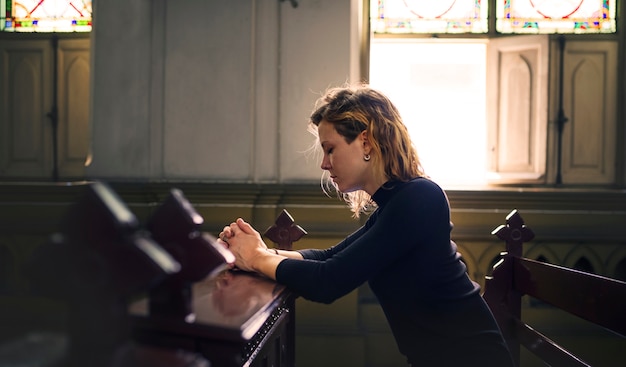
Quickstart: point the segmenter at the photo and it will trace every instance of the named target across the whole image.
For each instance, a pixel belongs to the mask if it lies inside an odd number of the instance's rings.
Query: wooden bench
[[[265,277],[236,270],[224,270],[223,265],[234,262],[214,252],[210,240],[203,241],[192,233],[199,231],[199,225],[203,220],[179,190],[174,189],[164,203],[155,210],[147,226],[154,239],[170,252],[182,266],[182,270],[150,290],[147,299],[143,298],[130,305],[132,321],[133,339],[144,345],[178,349],[198,353],[211,362],[209,367],[293,367],[295,363],[295,295],[286,288]],[[291,249],[294,242],[307,233],[297,225],[287,211],[283,210],[275,222],[264,235],[283,249]],[[217,273],[207,274],[210,269],[218,269]]]
[[[54,367],[58,366],[127,367],[151,366],[158,367],[206,367],[210,365],[208,359],[193,351],[182,351],[172,348],[156,348],[134,342],[129,335],[128,326],[130,318],[127,311],[130,300],[156,284],[176,274],[180,269],[180,264],[151,238],[148,233],[140,228],[138,219],[110,187],[104,183],[96,182],[87,186],[78,200],[71,206],[60,224],[60,231],[51,235],[49,241],[34,250],[26,270],[35,294],[42,299],[57,300],[59,306],[54,316],[64,319],[65,326],[57,330],[48,330],[45,326],[31,330],[0,345],[0,366],[31,366]]]
[[[54,330],[38,325],[22,331],[5,341],[0,339],[0,366],[88,367],[293,367],[295,363],[295,296],[285,287],[255,274],[229,269],[235,257],[214,240],[213,236],[200,229],[204,220],[180,190],[172,189],[165,201],[154,210],[146,226],[140,225],[139,220],[107,184],[96,181],[86,186],[82,195],[70,208],[61,222],[60,231],[51,235],[50,240],[36,249],[28,262],[26,271],[36,296],[58,302],[60,310],[51,310],[51,317],[63,319],[62,326]],[[283,249],[292,249],[292,243],[306,234],[284,210],[264,235]]]
[[[505,225],[501,225],[492,232],[506,242],[506,252],[502,253],[502,259],[494,266],[492,275],[486,277],[484,298],[493,312],[516,363],[520,366],[520,346],[523,346],[548,365],[555,366],[591,366],[572,352],[567,350],[523,321],[521,317],[522,296],[527,295],[609,330],[623,337],[626,336],[626,282],[522,257],[522,244],[534,239],[534,232],[524,224],[524,220],[515,209],[507,216]],[[620,363],[626,361],[626,351],[624,358]]]

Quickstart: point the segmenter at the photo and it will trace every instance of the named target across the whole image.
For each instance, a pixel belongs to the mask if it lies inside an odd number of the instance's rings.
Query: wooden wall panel
[[[49,176],[50,172],[49,135],[50,121],[46,115],[50,106],[50,95],[46,92],[50,87],[49,79],[50,73],[48,68],[50,57],[50,45],[44,41],[34,41],[29,43],[11,42],[6,42],[0,45],[2,81],[2,92],[0,100],[0,110],[2,114],[0,121],[1,140],[0,161],[0,177],[22,177],[27,178]]]
[[[487,64],[487,88],[488,144],[489,170],[488,177],[490,182],[499,184],[514,183],[545,183],[546,168],[548,84],[549,50],[548,37],[543,36],[524,36],[506,37],[489,40]]]
[[[59,79],[59,98],[60,102],[59,111],[59,169],[61,177],[84,177],[85,161],[89,153],[90,138],[89,134],[90,126],[90,50],[89,40],[67,40],[59,42],[59,61],[58,65]]]
[[[533,71],[533,59],[537,59],[535,50],[531,50],[525,55],[518,52],[503,52],[501,56],[500,85],[500,122],[498,133],[498,145],[500,154],[498,156],[498,171],[505,172],[533,171],[533,161],[530,153],[533,142],[533,116],[532,109],[534,105],[532,101]]]
[[[563,132],[563,182],[575,184],[613,183],[615,179],[616,116],[617,72],[617,43],[608,41],[596,41],[592,42],[571,42],[566,44],[564,57],[563,104],[565,114],[568,119]]]

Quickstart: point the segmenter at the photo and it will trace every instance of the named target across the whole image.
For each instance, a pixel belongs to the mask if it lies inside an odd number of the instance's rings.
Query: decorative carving
[[[522,256],[522,244],[531,240],[534,238],[534,232],[524,224],[524,221],[519,213],[514,209],[506,218],[506,225],[501,225],[492,231],[493,234],[506,242],[506,249],[508,253],[514,256]]]
[[[277,218],[274,225],[268,228],[264,234],[268,238],[277,244],[279,249],[286,250],[291,250],[294,242],[298,240],[308,233],[298,225],[296,225],[292,217],[284,208],[281,213]]]

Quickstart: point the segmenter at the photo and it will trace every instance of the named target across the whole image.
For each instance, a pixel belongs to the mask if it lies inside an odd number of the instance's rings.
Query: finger
[[[237,230],[239,230],[239,227],[236,222],[232,222],[229,226],[230,235],[233,236],[235,235]]]
[[[222,246],[227,249],[229,249],[230,245],[225,241],[220,238],[218,238],[216,242]]]
[[[218,238],[221,241],[227,243],[229,238],[233,236],[229,236],[226,232],[223,231],[219,233]]]
[[[225,226],[223,229],[221,234],[222,234],[227,237],[227,238],[232,236],[232,228],[231,230],[230,226]],[[222,237],[221,235],[220,237]]]
[[[243,232],[247,234],[255,234],[255,232],[256,232],[252,226],[241,218],[238,218],[236,222],[236,223],[238,226],[242,231]]]

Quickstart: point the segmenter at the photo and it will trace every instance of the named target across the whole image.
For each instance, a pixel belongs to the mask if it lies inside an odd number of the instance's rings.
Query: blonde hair
[[[350,145],[362,131],[366,131],[367,137],[372,147],[370,155],[375,176],[397,181],[406,182],[417,177],[424,177],[425,175],[416,150],[412,142],[407,128],[404,124],[396,107],[384,94],[363,84],[329,89],[317,102],[314,110],[310,117],[309,129],[317,138],[316,146],[319,147],[319,137],[316,129],[323,120],[333,124],[336,130]],[[337,190],[338,194],[346,201],[353,212],[353,216],[357,218],[373,203],[369,194],[362,190],[346,193],[341,193]],[[326,180],[327,186],[336,188],[331,181]],[[321,181],[324,182],[324,174]],[[323,190],[327,192],[323,184]]]

